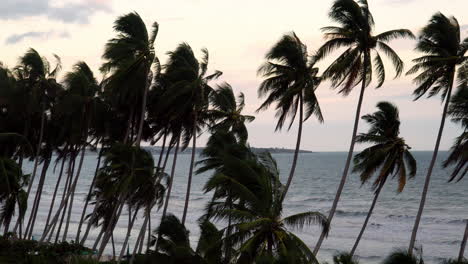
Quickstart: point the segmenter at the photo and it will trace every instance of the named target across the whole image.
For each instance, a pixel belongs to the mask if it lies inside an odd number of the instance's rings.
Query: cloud
[[[47,32],[41,32],[31,31],[26,33],[18,34],[14,34],[9,36],[5,41],[5,43],[9,45],[17,43],[29,38],[42,39],[46,39],[55,37],[56,38],[69,38],[70,34],[66,31],[62,32],[51,31]]]
[[[63,3],[59,6],[52,4],[50,0],[3,0],[0,4],[0,19],[20,19],[25,17],[38,16],[44,16],[49,18],[67,23],[75,23],[84,24],[89,22],[89,17],[99,11],[110,12],[110,0],[81,0],[78,2],[67,2]]]

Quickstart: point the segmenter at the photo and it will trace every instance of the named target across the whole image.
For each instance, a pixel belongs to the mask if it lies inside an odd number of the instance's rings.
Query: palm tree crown
[[[325,33],[327,41],[319,50],[317,55],[318,59],[322,59],[334,50],[341,48],[347,48],[325,71],[323,77],[331,80],[334,88],[341,87],[339,92],[348,95],[355,86],[362,82],[364,86],[368,86],[372,80],[373,70],[376,73],[378,82],[377,88],[382,86],[386,78],[386,74],[384,64],[380,52],[386,55],[392,63],[396,71],[396,78],[403,72],[403,62],[397,54],[388,44],[391,40],[408,37],[413,38],[413,34],[408,29],[399,29],[387,31],[376,35],[373,34],[374,24],[374,20],[368,5],[367,0],[336,0],[333,5],[329,14],[330,18],[340,25],[321,28]],[[372,60],[372,52],[375,58]]]

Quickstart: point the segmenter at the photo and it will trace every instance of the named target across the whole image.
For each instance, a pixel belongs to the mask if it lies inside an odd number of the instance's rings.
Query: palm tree
[[[282,216],[284,187],[279,180],[279,172],[275,161],[268,152],[250,159],[240,159],[234,155],[224,154],[222,169],[217,171],[207,182],[205,188],[206,193],[215,189],[218,193],[223,189],[231,194],[235,204],[226,204],[223,199],[214,199],[207,208],[209,208],[208,216],[217,220],[226,220],[231,218],[234,223],[229,227],[233,229],[233,233],[224,238],[225,242],[238,247],[237,263],[254,263],[258,260],[278,256],[287,263],[309,263],[316,260],[314,255],[310,250],[289,228],[301,229],[306,225],[317,223],[324,229],[328,228],[328,222],[325,216],[317,212],[305,212],[285,217]]]
[[[299,109],[299,123],[297,141],[291,169],[289,175],[285,188],[283,197],[285,196],[293,179],[299,152],[302,132],[302,125],[312,114],[316,116],[319,121],[324,122],[315,92],[321,81],[321,78],[317,76],[318,69],[315,65],[316,61],[315,57],[309,57],[306,45],[304,45],[294,32],[282,37],[271,49],[266,56],[267,61],[259,68],[258,73],[262,75],[265,79],[260,85],[258,89],[259,97],[267,97],[257,111],[266,110],[271,104],[276,103],[276,116],[278,119],[276,130],[281,130],[285,122],[290,119],[288,128],[290,130]]]
[[[331,26],[322,28],[328,41],[319,49],[317,56],[318,60],[322,59],[332,52],[340,48],[347,48],[344,52],[327,68],[323,74],[324,78],[331,80],[333,88],[339,88],[339,93],[347,96],[357,85],[361,84],[361,88],[357,105],[353,130],[349,149],[341,180],[328,216],[329,221],[332,221],[334,215],[346,181],[354,149],[362,104],[364,97],[364,90],[371,84],[373,69],[377,76],[377,88],[382,86],[386,77],[386,73],[383,61],[379,51],[385,54],[390,60],[395,69],[397,78],[403,72],[403,62],[397,54],[388,44],[391,40],[408,37],[413,39],[413,34],[408,29],[399,29],[387,31],[374,36],[374,20],[369,8],[367,0],[335,0],[328,16],[340,26]],[[314,253],[317,254],[326,235],[322,234],[317,243],[314,249]]]
[[[208,116],[215,122],[210,128],[214,133],[217,131],[225,131],[234,133],[240,142],[246,143],[248,138],[248,132],[245,124],[252,122],[255,118],[254,116],[246,115],[242,115],[242,112],[245,106],[245,98],[243,93],[240,93],[236,100],[232,87],[228,83],[224,83],[218,86],[211,97],[211,102],[212,108],[208,112]]]
[[[123,112],[128,123],[129,131],[135,128],[134,124],[138,124],[137,129],[136,143],[139,145],[141,140],[144,117],[145,117],[146,101],[147,94],[152,78],[151,68],[156,58],[154,50],[154,42],[158,33],[159,25],[155,22],[153,23],[150,35],[145,24],[140,16],[135,12],[118,17],[114,24],[114,28],[118,33],[117,37],[110,40],[106,44],[103,58],[107,61],[101,66],[101,71],[109,76],[104,82],[104,89],[113,106]],[[128,139],[128,133],[123,140],[125,143]],[[141,106],[141,111],[138,113],[138,106]]]
[[[422,258],[422,255],[418,258],[407,252],[396,250],[384,259],[383,264],[424,264],[424,262]]]
[[[190,46],[186,43],[182,43],[177,47],[175,51],[169,53],[169,58],[166,67],[165,75],[171,86],[162,97],[164,101],[160,109],[166,109],[171,110],[177,114],[183,122],[185,131],[184,146],[192,139],[192,150],[191,159],[188,177],[187,189],[184,208],[181,223],[185,224],[190,196],[192,178],[195,161],[196,145],[196,139],[201,129],[207,122],[205,118],[209,103],[208,97],[213,90],[209,82],[218,78],[222,73],[216,70],[213,74],[207,75],[209,59],[208,49],[202,49],[203,55],[201,61],[197,60]]]
[[[416,49],[426,55],[413,60],[415,64],[408,72],[408,74],[418,73],[414,80],[418,87],[414,90],[415,100],[419,99],[426,94],[430,97],[440,93],[445,102],[440,125],[433,153],[426,177],[421,197],[420,204],[411,236],[408,251],[410,255],[415,245],[416,238],[428,191],[431,175],[436,161],[444,126],[448,108],[451,98],[453,85],[456,78],[457,68],[468,60],[465,54],[468,50],[468,37],[462,42],[460,36],[460,27],[455,17],[447,17],[441,13],[436,13],[432,17],[427,25],[421,31]]]
[[[400,123],[398,110],[396,106],[388,102],[379,102],[377,105],[378,111],[372,114],[366,115],[361,118],[369,124],[370,127],[368,132],[359,134],[356,138],[357,143],[374,144],[365,149],[354,157],[354,167],[353,172],[359,172],[362,184],[368,182],[375,173],[377,176],[373,183],[373,188],[375,192],[374,198],[361,230],[350,253],[353,256],[361,239],[382,189],[389,176],[394,176],[398,177],[398,187],[397,192],[401,193],[405,186],[408,173],[410,178],[415,176],[417,168],[416,161],[409,150],[410,148],[399,134]]]

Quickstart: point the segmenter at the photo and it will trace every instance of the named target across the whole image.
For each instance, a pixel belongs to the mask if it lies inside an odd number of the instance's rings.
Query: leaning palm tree
[[[318,59],[322,59],[334,51],[340,48],[347,48],[323,73],[323,77],[330,80],[333,88],[339,88],[339,92],[345,96],[349,95],[353,88],[360,84],[361,88],[358,100],[350,146],[340,182],[331,208],[328,217],[329,221],[332,221],[334,215],[346,181],[353,154],[365,89],[371,84],[374,70],[377,76],[377,88],[382,86],[386,77],[386,73],[383,61],[380,52],[386,55],[392,63],[396,72],[396,77],[400,76],[403,70],[403,62],[397,54],[388,44],[391,40],[399,38],[414,38],[413,34],[408,29],[399,29],[387,31],[374,36],[374,20],[369,8],[367,0],[335,0],[328,17],[340,25],[321,28],[325,33],[325,37],[327,41],[319,50],[317,55]],[[316,255],[326,235],[322,234],[315,247],[314,252]]]
[[[414,59],[415,65],[409,70],[408,74],[418,73],[414,80],[418,87],[414,90],[415,100],[419,99],[426,94],[430,97],[440,93],[445,103],[443,108],[441,121],[432,157],[427,173],[419,207],[412,232],[408,251],[410,255],[415,244],[417,233],[424,208],[433,169],[436,161],[444,126],[448,108],[451,98],[452,90],[456,77],[456,73],[459,67],[468,61],[468,57],[464,55],[468,50],[468,37],[462,42],[460,36],[460,27],[455,17],[447,17],[441,13],[436,13],[432,17],[427,25],[421,31],[416,49],[425,54],[421,57]]]
[[[217,70],[214,73],[207,75],[209,59],[208,49],[202,49],[203,56],[200,61],[196,58],[192,49],[187,43],[182,43],[174,51],[169,53],[169,59],[165,67],[166,68],[165,75],[171,85],[167,92],[162,95],[163,101],[161,107],[179,117],[185,132],[184,145],[188,145],[188,141],[192,140],[192,149],[185,202],[181,223],[185,224],[189,204],[192,178],[194,169],[196,148],[196,140],[200,130],[207,123],[206,116],[209,104],[209,97],[213,90],[209,83],[220,77],[223,73]]]
[[[377,105],[378,111],[372,114],[366,115],[361,118],[369,124],[370,127],[368,132],[359,134],[356,138],[357,143],[374,144],[365,149],[354,157],[354,167],[353,172],[359,172],[362,185],[370,180],[373,175],[377,175],[373,183],[373,188],[375,192],[374,198],[360,232],[350,253],[353,256],[361,239],[372,213],[382,189],[388,178],[391,176],[397,177],[398,183],[397,193],[401,193],[405,186],[408,173],[410,178],[415,176],[417,167],[416,161],[409,150],[410,148],[405,142],[403,138],[399,136],[400,128],[399,112],[396,106],[388,102],[379,102]]]
[[[252,122],[256,117],[242,114],[245,104],[245,98],[243,93],[240,93],[236,100],[232,87],[227,83],[223,83],[217,87],[211,98],[212,109],[208,111],[209,118],[214,120],[214,124],[209,128],[214,132],[222,130],[227,132],[232,131],[241,142],[246,143],[248,138],[248,132],[245,124]]]
[[[123,139],[124,142],[135,140],[136,144],[139,146],[141,139],[146,106],[146,99],[148,91],[152,78],[151,68],[156,61],[154,48],[154,44],[159,28],[158,23],[154,22],[150,33],[148,30],[142,18],[136,13],[130,13],[119,17],[115,22],[114,27],[118,34],[116,38],[110,39],[106,45],[103,57],[105,62],[100,69],[109,76],[104,82],[104,87],[106,94],[114,108],[115,108],[125,115],[127,123],[127,132],[135,128],[137,132],[136,139],[129,139],[130,133],[126,133]]]
[[[321,78],[317,76],[319,69],[315,66],[316,60],[314,56],[310,57],[308,53],[306,45],[302,43],[294,32],[284,35],[270,50],[266,56],[267,61],[259,68],[258,73],[265,78],[258,89],[259,97],[267,97],[257,111],[265,110],[272,104],[276,104],[276,116],[278,119],[276,130],[281,130],[289,118],[289,124],[288,129],[290,129],[294,122],[299,110],[299,125],[295,151],[291,168],[284,192],[283,196],[283,200],[289,188],[293,178],[297,162],[302,134],[302,128],[303,124],[311,115],[315,115],[320,122],[323,122],[323,118],[315,92],[321,82]]]

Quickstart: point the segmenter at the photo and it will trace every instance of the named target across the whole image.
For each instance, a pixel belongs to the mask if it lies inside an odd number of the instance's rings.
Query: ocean
[[[396,194],[396,179],[389,180],[384,188],[356,253],[362,263],[378,263],[394,249],[407,249],[414,220],[418,208],[425,175],[432,152],[413,152],[418,164],[418,172],[414,179],[409,179],[402,194]],[[434,170],[425,209],[419,231],[416,246],[422,249],[422,253],[426,263],[440,263],[442,259],[457,257],[465,225],[463,219],[468,219],[468,178],[456,183],[447,183],[451,171],[442,169],[441,163],[447,156],[448,152],[440,152],[437,164]],[[305,211],[317,211],[327,214],[331,206],[341,175],[346,156],[345,152],[324,152],[322,153],[302,153],[299,158],[295,176],[284,204],[284,216]],[[333,221],[331,231],[318,255],[318,260],[331,262],[332,256],[339,252],[350,250],[359,232],[373,198],[373,193],[370,185],[361,185],[358,175],[350,174]],[[91,152],[86,155],[77,188],[73,207],[68,240],[74,239],[87,192],[92,179],[98,155]],[[190,231],[191,244],[196,245],[199,232],[197,220],[202,214],[210,195],[203,193],[202,189],[210,174],[194,175],[187,227]],[[182,215],[190,157],[189,153],[184,153],[179,156],[172,194],[168,210],[180,218]],[[34,232],[35,238],[40,237],[47,215],[59,170],[59,165],[54,173],[51,165],[46,180]],[[114,233],[117,253],[119,252],[126,233],[128,213],[124,210]],[[294,232],[312,248],[320,234],[320,230],[314,225]],[[279,166],[284,182],[289,172],[293,154],[272,154]],[[130,238],[130,253],[144,217],[140,215]],[[152,210],[152,228],[157,227],[160,217],[161,211]],[[92,247],[99,230],[92,230],[85,245]],[[32,161],[23,165],[26,173],[32,171]],[[39,175],[31,190],[34,195]],[[109,243],[105,253],[111,254],[112,250]],[[60,195],[56,201],[56,209],[60,200]],[[33,196],[28,200],[31,208]],[[87,211],[91,214],[92,206]],[[172,159],[170,157],[168,168]]]

